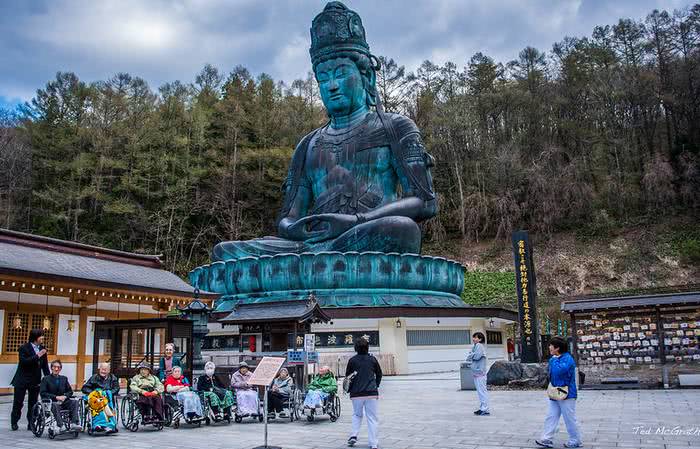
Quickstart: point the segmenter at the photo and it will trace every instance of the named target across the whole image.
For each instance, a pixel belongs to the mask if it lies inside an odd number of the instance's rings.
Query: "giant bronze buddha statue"
[[[371,54],[360,17],[340,2],[328,3],[312,22],[310,55],[323,103],[330,119],[328,123],[305,136],[295,148],[284,186],[284,199],[278,223],[278,236],[218,243],[211,252],[212,263],[191,270],[190,282],[199,289],[222,294],[216,305],[216,312],[230,312],[240,305],[255,303],[276,303],[305,298],[312,292],[323,307],[464,307],[459,295],[463,288],[463,268],[459,263],[437,257],[421,256],[421,233],[418,223],[434,216],[438,209],[430,171],[433,159],[426,151],[416,124],[404,116],[384,112],[375,85],[379,61]]]
[[[417,223],[434,216],[437,210],[437,198],[433,188],[430,170],[432,159],[425,149],[419,131],[413,121],[404,116],[383,112],[375,84],[379,60],[371,54],[360,17],[340,2],[327,3],[325,8],[313,21],[311,29],[311,60],[323,103],[330,119],[328,123],[305,136],[295,149],[284,187],[284,200],[278,224],[278,237],[267,237],[244,241],[221,242],[212,251],[212,261],[226,261],[244,257],[296,253],[334,251],[375,251],[419,254],[421,247],[421,233]]]

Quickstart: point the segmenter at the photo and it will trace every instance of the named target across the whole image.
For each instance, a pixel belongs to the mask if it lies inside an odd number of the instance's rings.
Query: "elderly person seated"
[[[256,415],[259,414],[259,402],[257,386],[248,383],[253,374],[246,362],[242,362],[239,367],[239,370],[233,374],[231,384],[235,391],[238,414],[240,416]]]
[[[212,361],[206,363],[204,368],[205,374],[199,377],[196,385],[197,391],[202,392],[205,399],[209,401],[210,406],[216,420],[226,419],[231,417],[231,408],[234,403],[233,393],[225,387],[223,383],[214,375],[216,366]]]
[[[203,417],[202,405],[198,395],[191,390],[189,381],[182,375],[182,368],[178,366],[174,366],[170,375],[167,378],[164,385],[166,392],[175,397],[177,403],[182,404],[184,416],[190,420]],[[170,396],[166,396],[166,401],[173,399]]]
[[[60,360],[53,360],[50,365],[51,374],[42,378],[40,386],[40,394],[42,400],[50,400],[52,412],[55,418],[55,425],[54,432],[58,433],[65,427],[61,416],[61,410],[68,410],[70,418],[70,429],[75,430],[80,429],[78,407],[78,403],[73,397],[73,390],[66,376],[61,375],[62,363]]]
[[[319,374],[313,378],[307,389],[307,394],[304,401],[304,408],[311,408],[322,407],[324,402],[330,394],[335,394],[337,391],[337,382],[335,377],[328,366],[324,366],[319,369]]]
[[[172,370],[176,365],[182,368],[182,360],[174,355],[175,347],[173,343],[166,343],[164,350],[164,357],[161,358],[159,362],[159,369],[158,374],[159,378],[162,382],[171,374]]]
[[[138,395],[136,402],[141,414],[144,418],[144,422],[155,421],[163,421],[164,417],[163,410],[163,403],[160,394],[164,392],[164,387],[158,378],[152,374],[151,367],[145,362],[138,365],[139,373],[134,376],[130,382],[130,390]]]
[[[285,405],[291,394],[292,380],[287,369],[286,368],[282,368],[277,376],[274,380],[271,387],[268,391],[268,402],[270,417],[275,418],[278,412],[280,418],[286,418],[287,416],[284,412]]]
[[[86,381],[81,390],[87,401],[87,406],[90,411],[92,429],[96,432],[101,432],[114,433],[118,431],[117,426],[117,421],[116,408],[114,404],[114,398],[119,392],[120,387],[119,382],[116,376],[110,373],[111,368],[109,363],[103,362],[98,365],[98,372],[92,376]]]

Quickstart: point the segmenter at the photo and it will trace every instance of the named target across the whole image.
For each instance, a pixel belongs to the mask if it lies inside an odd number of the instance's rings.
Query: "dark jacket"
[[[40,393],[42,400],[55,400],[57,396],[65,396],[68,398],[73,396],[73,390],[66,376],[61,375],[55,376],[53,374],[46,376],[41,380]]]
[[[158,376],[162,382],[164,381],[168,374],[165,368],[165,357],[162,357],[159,362],[159,367]],[[172,360],[172,366],[173,368],[177,366],[181,367],[184,370],[185,367],[182,364],[181,358],[177,356],[173,355]]]
[[[16,387],[36,386],[40,384],[42,376],[42,370],[44,375],[49,375],[50,373],[47,354],[39,358],[29,342],[21,346],[18,351],[19,361],[16,372],[10,384]],[[45,349],[41,344],[39,349]]]
[[[81,389],[82,393],[88,395],[97,389],[99,389],[111,391],[113,396],[118,394],[120,389],[118,378],[113,374],[109,373],[107,377],[103,377],[98,373],[96,373],[87,380]]]
[[[349,392],[351,398],[358,397],[374,397],[378,396],[378,389],[381,382],[382,375],[382,371],[378,361],[374,356],[367,354],[357,354],[349,360],[346,370],[346,377],[356,371],[356,373],[350,385]]]
[[[218,378],[216,375],[209,377],[208,375],[204,374],[197,379],[196,388],[197,391],[213,391],[217,389],[225,389],[226,387]]]

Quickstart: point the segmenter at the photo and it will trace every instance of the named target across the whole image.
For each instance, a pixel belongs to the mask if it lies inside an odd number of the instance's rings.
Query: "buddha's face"
[[[367,104],[367,95],[363,83],[363,77],[356,64],[350,58],[337,58],[320,63],[316,68],[315,72],[323,103],[331,116],[338,116],[349,115]]]

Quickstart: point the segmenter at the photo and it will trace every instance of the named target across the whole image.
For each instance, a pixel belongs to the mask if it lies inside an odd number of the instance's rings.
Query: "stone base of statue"
[[[443,258],[410,254],[367,252],[323,252],[254,257],[247,257],[200,266],[189,273],[190,284],[201,290],[222,294],[221,298],[216,302],[215,313],[232,311],[237,305],[243,304],[285,301],[307,298],[312,292],[322,308],[377,307],[466,307],[460,297],[464,281],[464,267],[457,262]]]

